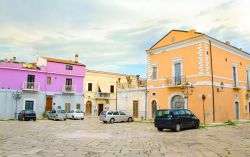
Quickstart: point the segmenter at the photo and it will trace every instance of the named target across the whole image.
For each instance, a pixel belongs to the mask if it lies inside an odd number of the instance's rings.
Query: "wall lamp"
[[[224,83],[222,82],[221,82],[219,87],[217,87],[217,92],[222,92],[224,87]]]

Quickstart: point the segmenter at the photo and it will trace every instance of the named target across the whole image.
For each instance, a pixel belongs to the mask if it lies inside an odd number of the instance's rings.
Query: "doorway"
[[[89,116],[92,114],[92,102],[91,101],[87,101],[86,104],[86,115]]]
[[[151,114],[152,118],[155,118],[155,116],[157,108],[157,104],[156,100],[153,100],[151,104],[152,106]]]
[[[26,100],[28,101],[25,101],[25,110],[34,110],[34,101],[30,100]]]
[[[70,111],[70,103],[65,103],[65,112],[69,113]]]
[[[103,110],[103,104],[98,104],[98,117]]]
[[[133,117],[138,118],[138,100],[134,100],[133,103]]]
[[[240,117],[239,110],[239,102],[235,102],[235,117],[238,121]]]
[[[52,97],[47,97],[46,100],[46,106],[45,111],[48,112],[46,111],[51,111],[52,109],[52,104],[53,100]]]

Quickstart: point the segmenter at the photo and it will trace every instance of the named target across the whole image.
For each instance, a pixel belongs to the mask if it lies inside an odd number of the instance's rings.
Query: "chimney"
[[[231,45],[230,41],[227,41],[224,43],[230,46]]]
[[[75,63],[78,63],[79,55],[77,54],[75,54]]]
[[[190,34],[190,37],[194,37],[195,35],[196,29],[192,29],[187,32]]]

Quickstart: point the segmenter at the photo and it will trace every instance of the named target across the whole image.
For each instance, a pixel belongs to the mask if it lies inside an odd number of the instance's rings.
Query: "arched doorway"
[[[152,115],[151,113],[152,118],[155,118],[155,116],[157,108],[157,104],[156,100],[153,100],[151,103],[151,108],[152,106],[151,111]]]
[[[92,114],[92,102],[91,101],[87,101],[86,104],[86,115],[88,116]]]
[[[180,108],[184,109],[185,103],[183,96],[178,95],[174,95],[176,96],[172,97],[171,102],[171,108],[174,109],[182,109]]]

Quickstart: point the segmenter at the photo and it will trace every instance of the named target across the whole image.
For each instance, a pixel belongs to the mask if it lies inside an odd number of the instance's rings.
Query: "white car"
[[[83,111],[79,110],[71,110],[71,111],[67,113],[67,118],[74,119],[79,119],[83,120],[84,119],[84,115]]]
[[[133,116],[127,114],[121,111],[103,111],[100,113],[99,120],[104,122],[105,123],[110,122],[108,123],[121,122],[132,122],[133,120]]]

